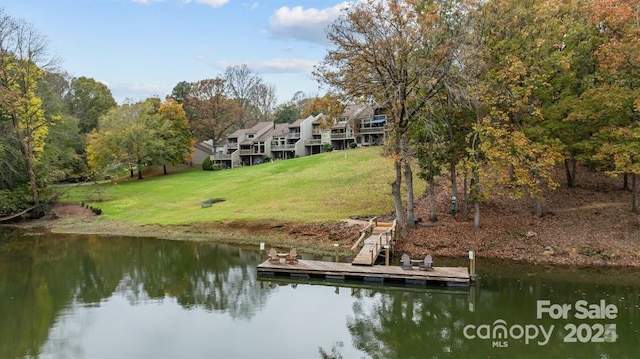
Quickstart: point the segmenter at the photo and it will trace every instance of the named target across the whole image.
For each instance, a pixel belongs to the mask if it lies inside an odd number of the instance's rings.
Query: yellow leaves
[[[603,130],[601,136],[604,140],[598,151],[594,156],[595,160],[612,166],[608,173],[612,175],[623,173],[629,173],[640,174],[640,126],[636,125],[631,127],[611,128]]]
[[[519,198],[526,194],[532,197],[538,197],[544,185],[554,189],[557,185],[551,177],[551,172],[557,163],[563,159],[559,142],[544,143],[534,140],[521,131],[510,127],[492,123],[489,119],[485,119],[477,129],[481,137],[481,141],[479,149],[486,159],[486,164],[482,182],[488,185],[488,189],[493,190],[504,188],[508,190],[508,195],[514,198]]]

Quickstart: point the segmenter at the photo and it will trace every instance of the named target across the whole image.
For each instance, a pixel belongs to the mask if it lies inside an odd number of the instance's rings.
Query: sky
[[[226,67],[245,64],[266,83],[274,86],[278,103],[288,102],[296,92],[301,91],[310,96],[322,95],[327,89],[312,78],[313,66],[323,59],[329,46],[324,33],[326,27],[349,3],[341,0],[264,0],[260,1],[230,0],[1,0],[0,5],[8,15],[29,22],[42,35],[47,38],[49,53],[59,59],[59,68],[74,77],[85,76],[107,84],[117,102],[144,100],[149,97],[164,97],[170,94],[174,86],[181,81],[193,82],[223,76]]]

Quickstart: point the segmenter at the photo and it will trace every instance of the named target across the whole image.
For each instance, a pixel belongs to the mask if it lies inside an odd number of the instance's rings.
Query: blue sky
[[[1,0],[0,5],[8,15],[28,21],[49,40],[49,51],[61,60],[59,67],[75,77],[86,76],[105,83],[120,104],[126,99],[137,101],[153,96],[164,98],[179,81],[194,81],[221,76],[226,67],[245,64],[267,83],[275,87],[278,103],[286,102],[299,90],[311,95],[323,94],[326,89],[313,80],[311,74],[314,64],[323,59],[328,45],[324,36],[324,29],[348,3],[337,0],[281,0],[255,1],[233,0]]]

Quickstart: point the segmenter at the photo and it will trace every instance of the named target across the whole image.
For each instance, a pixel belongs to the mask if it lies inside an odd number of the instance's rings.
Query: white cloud
[[[183,3],[188,4],[195,2],[195,3],[209,5],[213,7],[220,7],[228,3],[230,1],[228,0],[183,0]]]
[[[306,73],[311,73],[316,62],[311,60],[288,58],[277,58],[271,60],[248,62],[244,62],[250,70],[259,74],[283,74],[287,73],[291,74]],[[213,64],[218,68],[223,70],[230,66],[240,65],[238,64],[229,62],[219,61]]]
[[[228,0],[195,0],[196,2],[197,3],[209,5],[215,7],[220,7],[228,3],[230,1]]]
[[[269,24],[272,33],[277,37],[303,40],[324,45],[327,44],[325,32],[326,27],[338,17],[342,9],[349,7],[353,3],[349,2],[343,2],[329,8],[321,9],[311,8],[305,9],[301,6],[289,7],[285,6],[278,9],[270,19]]]
[[[248,10],[253,10],[259,7],[260,5],[260,4],[257,0],[256,2],[250,3],[246,3],[246,2],[242,4],[244,7],[248,7],[250,9]]]

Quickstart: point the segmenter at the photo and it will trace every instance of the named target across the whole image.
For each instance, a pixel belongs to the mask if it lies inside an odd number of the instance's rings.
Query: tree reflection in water
[[[271,289],[260,285],[256,278],[255,266],[260,260],[258,252],[233,247],[193,242],[177,242],[151,239],[84,236],[65,238],[49,235],[21,236],[13,231],[0,230],[0,319],[0,358],[38,357],[40,348],[46,342],[49,330],[72,302],[96,307],[115,294],[125,296],[131,304],[173,298],[184,308],[198,308],[227,314],[232,318],[248,319],[265,306],[267,296]]]
[[[0,231],[0,358],[33,358],[54,353],[60,357],[83,357],[89,352],[96,353],[116,339],[124,342],[122,351],[111,351],[114,357],[145,350],[141,357],[160,357],[176,343],[191,343],[191,352],[180,346],[179,357],[199,358],[213,350],[237,357],[263,356],[266,347],[281,356],[283,347],[300,357],[318,355],[322,358],[362,357],[379,358],[541,357],[620,358],[636,357],[640,341],[637,324],[640,320],[640,276],[628,269],[604,276],[601,282],[594,282],[595,274],[583,270],[575,272],[587,273],[587,280],[580,280],[574,272],[569,279],[559,279],[557,272],[545,277],[537,276],[544,268],[527,268],[525,274],[516,274],[512,265],[495,272],[515,276],[508,279],[499,274],[483,278],[471,292],[426,288],[374,286],[348,282],[326,288],[323,280],[315,280],[323,286],[311,286],[305,281],[271,278],[258,280],[255,266],[261,261],[256,250],[204,243],[93,236],[66,237],[42,235],[26,236]],[[617,306],[619,313],[615,321],[619,337],[615,343],[592,343],[568,346],[561,340],[566,333],[559,330],[568,321],[536,320],[536,299],[546,299],[554,303],[575,303],[578,299],[595,303],[604,300]],[[533,344],[525,345],[522,340],[509,340],[509,348],[494,348],[491,341],[464,339],[463,328],[467,325],[490,324],[500,318],[511,324],[557,325],[550,343],[544,347]],[[134,315],[132,320],[120,326],[118,315]],[[165,340],[176,334],[181,341]],[[94,341],[84,340],[90,331]],[[625,285],[612,283],[627,279]],[[252,345],[243,345],[250,336]],[[573,320],[577,324],[594,322]]]

